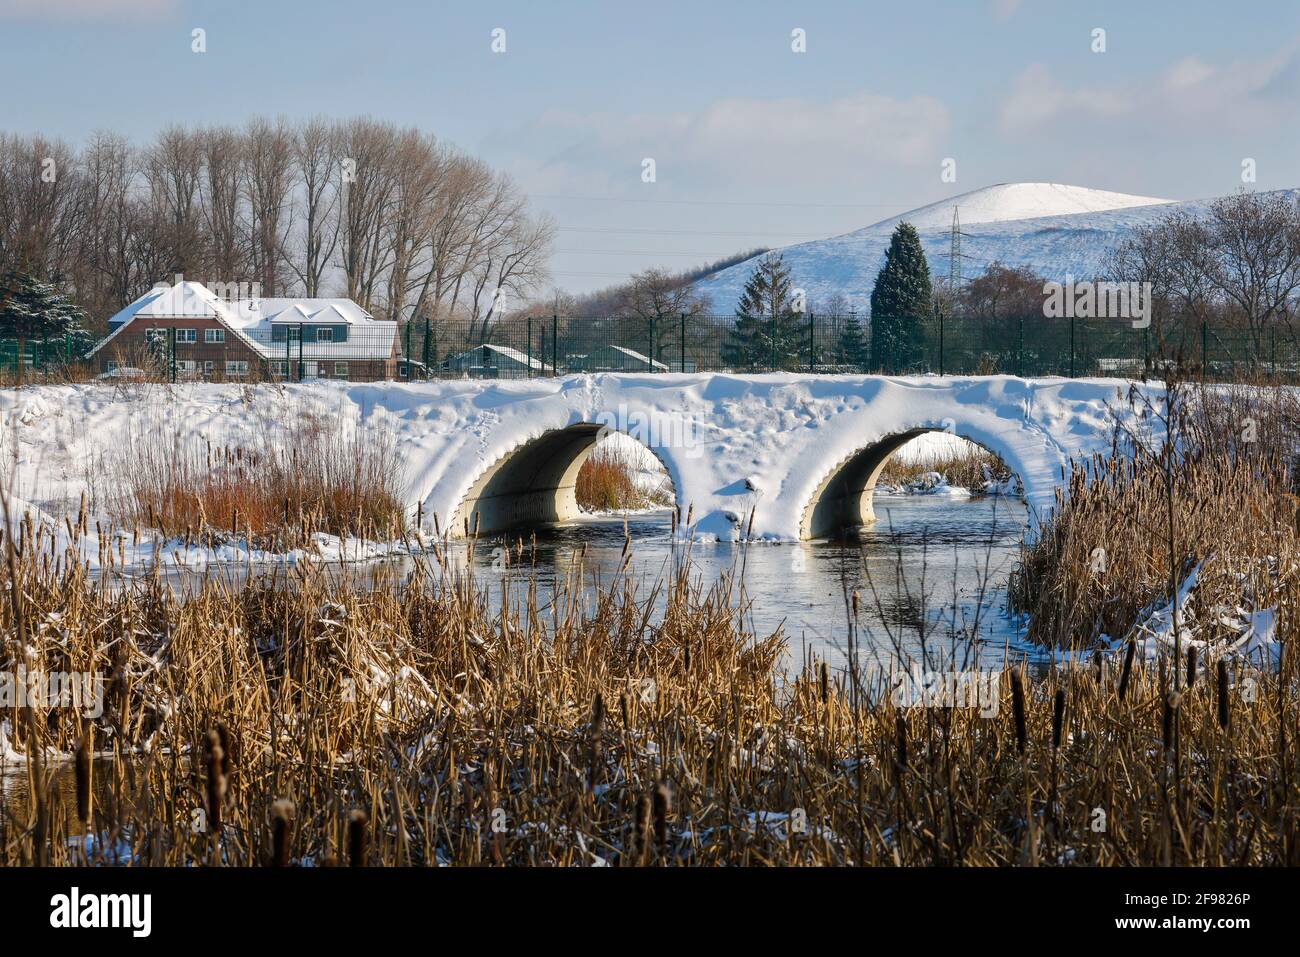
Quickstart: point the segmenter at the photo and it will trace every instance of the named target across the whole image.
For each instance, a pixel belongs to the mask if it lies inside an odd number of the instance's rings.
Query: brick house
[[[327,378],[367,381],[395,378],[398,364],[398,340],[395,322],[377,320],[350,299],[264,298],[224,300],[200,283],[185,281],[172,286],[159,285],[109,319],[109,333],[89,354],[97,373],[136,368],[169,375],[174,361],[176,378],[226,380],[289,380]]]

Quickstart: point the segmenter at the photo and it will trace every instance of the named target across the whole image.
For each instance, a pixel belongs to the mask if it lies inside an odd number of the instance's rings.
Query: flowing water
[[[900,660],[970,664],[969,654],[977,648],[982,667],[997,667],[1009,647],[1019,656],[1030,653],[1020,642],[1017,622],[1005,614],[1005,583],[1017,560],[1027,517],[1025,506],[1013,497],[876,493],[877,522],[860,530],[858,541],[735,545],[672,542],[670,511],[614,516],[592,516],[541,531],[525,540],[522,558],[517,559],[518,539],[484,539],[474,547],[473,574],[499,602],[503,587],[518,598],[534,580],[544,604],[556,588],[574,588],[578,581],[591,593],[624,574],[632,577],[640,596],[649,598],[682,562],[689,562],[691,578],[705,587],[728,576],[754,634],[767,635],[781,627],[787,638],[788,666],[797,668],[811,655],[842,669],[847,664],[850,594],[860,594],[856,643],[860,665],[885,668]],[[631,558],[624,571],[625,541]],[[464,549],[453,557],[465,561]]]

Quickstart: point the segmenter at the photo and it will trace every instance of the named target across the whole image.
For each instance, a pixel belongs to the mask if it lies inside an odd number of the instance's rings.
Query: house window
[[[334,364],[334,375],[340,377],[347,377],[348,373],[348,363],[345,361],[336,361]]]
[[[195,360],[177,360],[176,365],[177,371],[181,373],[192,374],[197,370],[197,364]]]
[[[287,378],[289,373],[289,363],[285,360],[272,360],[270,363],[270,370],[272,375]]]
[[[210,328],[205,330],[205,343],[210,344],[219,344],[225,342],[225,329]]]
[[[225,365],[225,372],[227,376],[237,377],[246,376],[248,373],[248,360],[226,360]]]
[[[215,364],[213,360],[205,360],[203,363],[203,370],[205,374],[210,374],[214,372]]]
[[[197,343],[197,331],[194,329],[176,329],[176,343]]]
[[[333,342],[333,329],[329,328],[320,328],[316,330],[316,342]]]

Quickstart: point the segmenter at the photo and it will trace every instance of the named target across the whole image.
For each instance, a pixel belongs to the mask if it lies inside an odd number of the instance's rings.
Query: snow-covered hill
[[[872,288],[895,225],[907,220],[919,230],[934,279],[944,279],[948,276],[953,208],[959,211],[962,233],[962,276],[969,278],[980,274],[994,260],[1009,266],[1026,266],[1049,279],[1092,278],[1098,274],[1106,252],[1136,226],[1154,221],[1176,210],[1202,211],[1211,200],[1175,201],[1050,183],[1021,183],[990,186],[946,199],[843,235],[784,247],[781,251],[792,270],[795,286],[804,289],[813,308],[839,293],[861,313],[867,312]],[[697,282],[696,290],[711,297],[714,313],[730,313],[753,266],[753,260],[735,265]]]

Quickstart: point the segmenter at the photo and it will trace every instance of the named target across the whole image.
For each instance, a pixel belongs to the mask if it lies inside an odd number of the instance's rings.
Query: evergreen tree
[[[871,297],[871,365],[890,373],[909,370],[922,360],[924,348],[924,323],[931,312],[932,288],[928,266],[917,231],[910,223],[900,223],[894,230],[884,264],[879,272]]]
[[[0,279],[0,339],[16,340],[21,370],[28,342],[54,342],[57,346],[57,357],[80,356],[89,348],[91,338],[85,327],[87,315],[55,286],[40,280],[33,274],[25,272],[9,272]]]
[[[735,368],[780,368],[798,361],[801,323],[794,307],[790,272],[780,253],[767,254],[757,264],[746,283],[736,309],[736,320],[732,330],[722,345],[722,357],[725,364]]]
[[[864,369],[869,365],[869,345],[862,329],[861,323],[855,314],[850,314],[846,320],[838,338],[837,346],[839,362],[843,364],[854,365]]]

